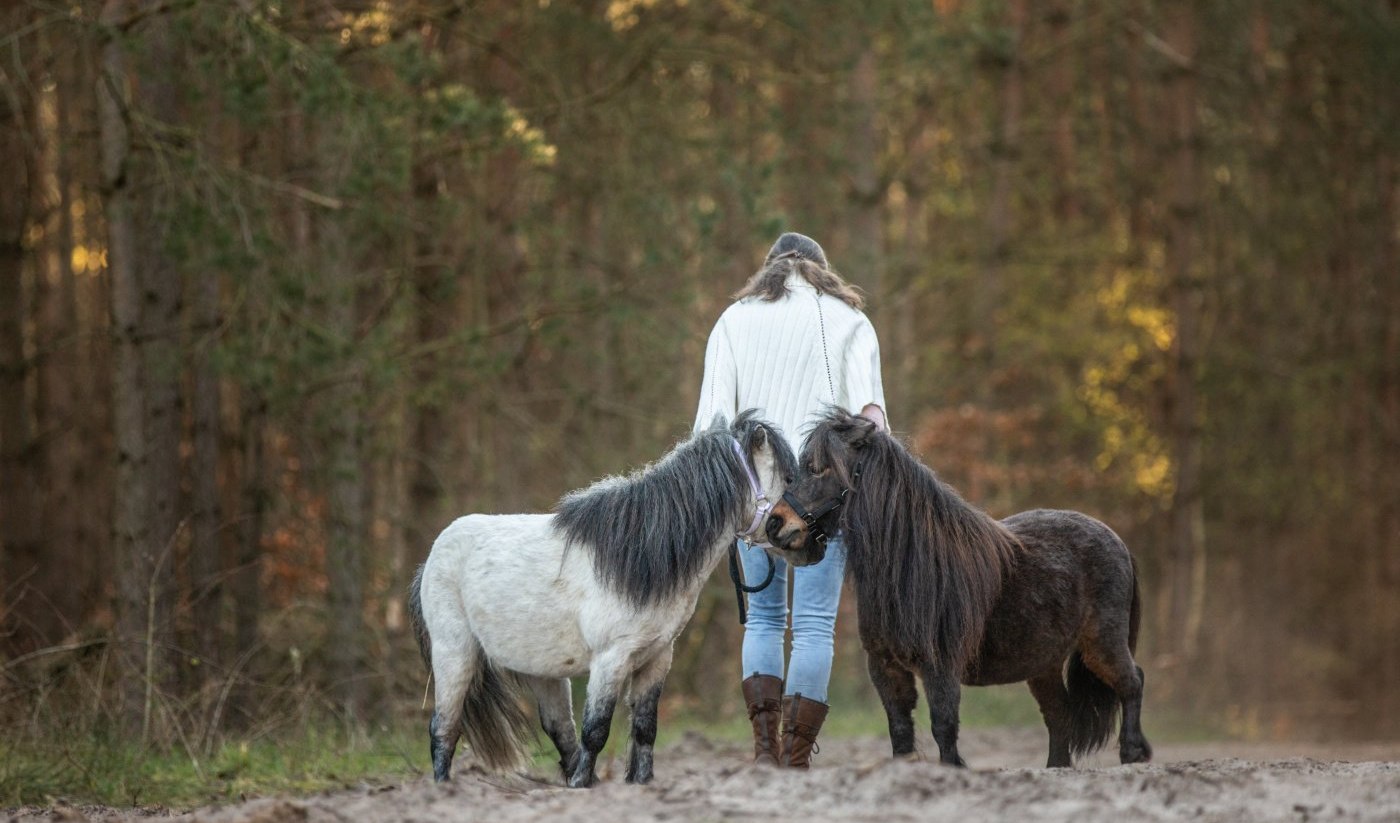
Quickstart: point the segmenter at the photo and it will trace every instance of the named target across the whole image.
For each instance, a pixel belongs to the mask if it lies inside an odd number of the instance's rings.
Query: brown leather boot
[[[779,730],[783,681],[776,676],[755,674],[742,681],[742,687],[754,733],[754,760],[755,764],[777,766],[780,753]]]
[[[806,698],[799,694],[782,697],[782,712],[783,724],[782,747],[779,762],[782,766],[807,770],[810,764],[810,758],[816,749],[816,739],[830,707],[826,704]]]

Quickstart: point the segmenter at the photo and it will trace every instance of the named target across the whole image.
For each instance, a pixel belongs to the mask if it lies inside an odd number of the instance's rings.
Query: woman
[[[735,295],[736,301],[720,317],[709,338],[695,429],[708,427],[716,413],[732,419],[739,409],[758,407],[781,428],[796,453],[807,424],[829,404],[862,414],[884,427],[884,402],[877,335],[861,310],[862,296],[829,267],[823,250],[814,240],[801,234],[784,233],[771,248],[761,269]],[[784,681],[784,638],[788,615],[786,564],[779,559],[772,584],[749,597],[749,615],[742,648],[743,690],[753,728],[756,763],[807,768],[815,741],[828,711],[827,690],[832,662],[834,629],[845,563],[845,549],[839,537],[832,539],[822,563],[792,570],[792,652]],[[738,542],[746,581],[763,580],[769,567],[764,550]]]

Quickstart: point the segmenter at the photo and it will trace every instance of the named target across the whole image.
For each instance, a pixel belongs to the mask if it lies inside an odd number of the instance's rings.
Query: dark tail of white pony
[[[462,706],[461,731],[471,749],[487,768],[496,771],[507,771],[520,767],[528,759],[528,747],[533,735],[533,726],[521,703],[519,692],[520,685],[514,676],[497,668],[478,646],[476,657],[478,664],[467,687]],[[426,666],[432,672],[432,642],[423,615],[421,595],[421,586],[424,567],[420,566],[410,586],[408,601],[411,626]]]
[[[417,641],[423,661],[430,672],[432,667],[431,652],[431,642],[423,616],[421,596],[421,584],[426,563],[418,567],[410,585],[408,595],[408,608],[412,630]]]
[[[507,771],[521,767],[528,759],[528,747],[533,735],[533,726],[521,703],[518,690],[519,684],[515,677],[501,671],[484,658],[473,681],[469,686],[463,704],[463,734],[476,756],[492,771]]]

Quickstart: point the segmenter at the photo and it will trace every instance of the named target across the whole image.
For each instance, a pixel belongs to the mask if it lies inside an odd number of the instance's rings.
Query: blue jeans
[[[839,536],[830,539],[824,559],[818,564],[793,569],[792,628],[792,649],[784,690],[785,695],[801,694],[805,697],[825,703],[832,666],[835,625],[846,559],[845,544]],[[748,616],[742,648],[743,677],[761,674],[784,678],[784,643],[788,614],[787,562],[774,558],[776,567],[772,582],[764,590],[748,595]],[[763,550],[739,541],[738,546],[745,580],[750,586],[762,582],[768,571],[768,559]]]

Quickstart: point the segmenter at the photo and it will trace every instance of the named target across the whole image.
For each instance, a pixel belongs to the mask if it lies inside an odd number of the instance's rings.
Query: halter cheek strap
[[[760,530],[771,511],[773,504],[768,498],[749,461],[737,439],[731,439],[731,445],[743,468],[753,494],[755,503],[755,513],[752,521],[747,529],[737,532],[736,536],[751,545],[769,549],[771,545],[764,539]]]
[[[772,506],[738,439],[731,439],[731,445],[743,468],[755,500],[755,516],[748,529],[736,533],[736,537],[750,545],[761,548],[771,548],[771,544],[759,537],[759,532],[771,511]],[[764,551],[768,564],[768,572],[763,582],[755,586],[748,586],[741,582],[737,545],[731,543],[729,550],[729,574],[734,585],[741,624],[747,624],[747,610],[744,594],[762,591],[770,585],[775,575],[776,565],[771,555]]]

